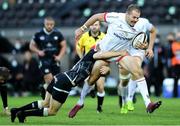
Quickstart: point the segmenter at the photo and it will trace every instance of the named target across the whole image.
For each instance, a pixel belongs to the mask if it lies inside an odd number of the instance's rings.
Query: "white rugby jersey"
[[[134,29],[138,32],[142,32],[142,31],[146,33],[147,32],[152,31],[150,30],[154,27],[153,26],[149,21],[148,19],[144,18],[139,18],[139,21],[135,24]],[[132,43],[128,51],[131,56],[137,56],[141,58],[143,60],[145,56],[145,50],[137,49],[133,48],[132,45]]]
[[[139,18],[139,21],[134,25],[136,26],[132,27],[126,22],[125,17],[125,13],[120,13],[112,12],[110,13],[105,13],[104,18],[105,22],[109,23],[108,24],[107,34],[105,36],[102,40],[98,42],[99,46],[102,52],[103,51],[111,51],[111,50],[115,51],[126,50],[133,50],[132,47],[132,39],[136,33],[141,32],[141,31],[146,32],[152,29],[152,25],[147,19],[143,18]],[[143,50],[142,52],[144,52]]]
[[[125,20],[125,13],[118,13],[113,12],[109,13],[105,13],[104,18],[105,22],[109,23],[108,24],[107,34],[105,36],[102,40],[98,42],[99,46],[102,51],[111,51],[109,50],[118,51],[128,49],[132,39],[135,34],[135,29],[128,24],[127,23]]]

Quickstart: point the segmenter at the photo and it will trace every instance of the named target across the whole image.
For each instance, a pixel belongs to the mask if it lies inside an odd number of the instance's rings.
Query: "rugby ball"
[[[147,36],[145,32],[138,32],[140,33],[136,34],[132,40],[132,46],[137,49],[136,44],[138,44],[145,43],[147,40]]]

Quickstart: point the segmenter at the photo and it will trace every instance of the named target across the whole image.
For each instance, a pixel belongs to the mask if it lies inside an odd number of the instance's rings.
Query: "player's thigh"
[[[49,114],[52,115],[56,114],[58,112],[62,105],[62,103],[60,103],[60,102],[56,100],[51,97],[50,101]]]
[[[137,57],[130,56],[126,56],[122,58],[119,62],[120,66],[124,68],[126,70],[131,73],[134,71],[138,71],[138,69],[141,69],[141,60]]]
[[[105,65],[106,67],[108,64],[108,63],[102,60],[97,60],[93,66],[93,68],[89,77],[88,82],[90,85],[93,85],[99,78],[101,74],[100,75],[100,70],[101,66]]]
[[[50,99],[51,95],[47,90],[46,93],[45,98],[43,102],[43,107],[49,107]]]
[[[97,80],[96,85],[97,83],[97,88],[98,92],[103,93],[104,89],[105,79],[105,77],[101,77]]]
[[[54,62],[56,63],[52,64],[51,69],[52,76],[53,75],[59,74],[61,70],[60,67],[60,63],[59,62]]]

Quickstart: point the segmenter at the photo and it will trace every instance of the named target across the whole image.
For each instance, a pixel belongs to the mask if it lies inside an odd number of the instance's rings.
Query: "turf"
[[[143,103],[142,98],[138,96],[134,111],[127,114],[120,114],[120,110],[118,104],[118,97],[116,96],[106,96],[104,102],[103,109],[103,113],[99,114],[96,111],[96,99],[93,99],[89,97],[88,96],[85,102],[85,107],[79,112],[75,118],[68,118],[68,113],[69,111],[74,105],[78,99],[78,97],[73,97],[71,96],[60,110],[56,116],[52,117],[28,117],[26,122],[23,124],[28,125],[176,125],[180,124],[180,104],[179,99],[168,99],[160,98],[163,102],[161,107],[158,110],[151,114],[147,114],[145,110],[145,107]],[[9,97],[9,107],[17,107],[23,105],[32,101],[38,100],[40,98],[39,97],[32,97],[23,97],[17,98]],[[17,125],[19,124],[17,118],[14,124],[10,122],[10,117],[3,115],[1,109],[0,120],[0,125]],[[153,98],[153,100],[157,100],[157,98]]]

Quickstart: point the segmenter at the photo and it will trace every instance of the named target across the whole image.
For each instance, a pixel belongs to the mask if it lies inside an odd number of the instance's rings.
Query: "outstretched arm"
[[[88,19],[82,26],[75,31],[75,37],[76,41],[78,41],[83,33],[90,27],[88,26],[90,26],[96,22],[96,21],[100,21],[100,22],[104,21],[104,13],[97,13],[99,14],[95,14]]]
[[[93,58],[97,60],[100,59],[107,59],[120,56],[125,56],[127,53],[127,51],[123,51],[125,50],[121,51],[112,51],[102,52],[98,52],[93,55]]]

